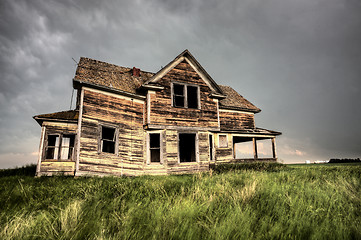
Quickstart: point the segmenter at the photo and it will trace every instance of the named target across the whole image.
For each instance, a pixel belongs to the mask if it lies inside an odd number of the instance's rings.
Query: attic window
[[[173,102],[173,106],[176,107],[182,107],[187,108],[198,109],[199,107],[199,87],[197,86],[187,85],[185,84],[173,83],[172,94]]]

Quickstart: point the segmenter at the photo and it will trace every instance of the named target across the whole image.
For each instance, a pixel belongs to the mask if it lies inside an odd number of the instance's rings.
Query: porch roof
[[[228,133],[250,135],[265,135],[274,136],[281,135],[282,133],[277,131],[269,130],[262,128],[255,128],[251,129],[246,129],[228,130],[221,130],[220,133]]]
[[[39,124],[40,125],[42,125],[43,121],[48,120],[52,121],[69,122],[77,122],[79,115],[79,111],[77,110],[67,110],[69,111],[64,111],[52,113],[37,115],[33,117]]]

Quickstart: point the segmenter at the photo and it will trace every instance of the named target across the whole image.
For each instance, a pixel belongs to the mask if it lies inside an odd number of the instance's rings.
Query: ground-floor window
[[[180,162],[196,162],[196,134],[192,133],[180,133],[179,136],[179,156]]]
[[[227,135],[219,135],[218,138],[219,142],[218,147],[221,148],[228,148],[228,142]]]
[[[160,150],[161,152],[160,143],[160,133],[151,133],[149,134],[149,138],[150,156],[150,160],[151,162],[155,162],[160,163]]]
[[[63,160],[72,159],[74,150],[75,135],[71,134],[49,134],[47,137],[47,144],[45,154],[45,159],[59,160]]]

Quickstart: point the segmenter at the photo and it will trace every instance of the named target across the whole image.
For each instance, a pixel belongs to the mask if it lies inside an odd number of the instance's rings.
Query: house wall
[[[233,159],[233,145],[232,134],[225,134],[219,133],[221,134],[215,134],[215,149],[216,155],[215,157],[216,163],[224,163],[231,162]],[[219,142],[219,135],[226,135],[227,137],[227,147],[220,147]]]
[[[201,171],[205,171],[209,170],[209,159],[208,136],[208,132],[203,131],[193,132],[191,133],[197,133],[196,148],[196,155],[197,162],[181,163],[179,162],[178,153],[179,155],[178,146],[178,133],[184,133],[184,131],[170,130],[166,130],[165,136],[166,140],[166,146],[163,153],[166,158],[166,162],[164,163],[166,166],[168,174],[188,174],[197,172]]]
[[[138,175],[143,174],[144,160],[144,142],[145,134],[143,128],[143,115],[144,101],[121,96],[97,90],[84,88],[84,93],[81,126],[80,153],[79,156],[79,171],[76,175],[82,175],[93,174],[100,175],[104,174],[121,175]],[[101,125],[116,127],[118,130],[118,140],[116,146],[118,146],[118,154],[104,153],[100,151],[100,133]]]
[[[222,130],[229,130],[248,129],[253,128],[255,127],[254,114],[240,111],[230,110],[222,110],[222,108],[219,112],[220,122],[220,126]]]
[[[73,158],[70,160],[49,160],[45,159],[45,154],[47,145],[48,134],[77,134],[77,124],[73,123],[49,122],[43,122],[42,127],[44,128],[43,141],[42,149],[40,149],[40,153],[41,162],[39,162],[40,168],[38,165],[39,172],[37,172],[37,176],[49,175],[48,176],[59,174],[70,175],[74,175],[75,165],[75,150],[73,153]]]
[[[160,125],[183,126],[187,126],[209,128],[218,128],[217,109],[217,104],[213,99],[209,97],[211,90],[191,66],[184,60],[175,67],[159,80],[157,83],[165,87],[163,89],[147,95],[150,97],[150,104],[149,108],[150,112],[148,115],[147,123]],[[200,97],[201,109],[195,109],[172,107],[171,88],[171,82],[185,83],[197,85],[200,87]]]

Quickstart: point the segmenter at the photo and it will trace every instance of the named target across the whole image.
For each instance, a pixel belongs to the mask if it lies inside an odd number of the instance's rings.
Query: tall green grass
[[[286,167],[275,166],[257,167],[225,167],[220,170],[214,169],[208,173],[178,176],[147,176],[131,178],[87,178],[51,177],[35,178],[23,175],[4,176],[0,177],[0,239],[361,239],[361,165],[339,165],[335,166],[313,165]]]

